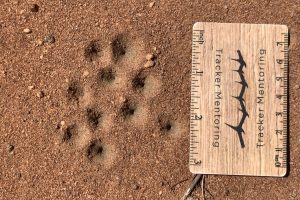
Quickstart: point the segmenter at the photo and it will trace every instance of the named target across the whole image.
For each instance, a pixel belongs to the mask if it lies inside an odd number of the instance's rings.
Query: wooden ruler
[[[287,154],[288,82],[288,28],[283,25],[251,24],[206,23],[199,22],[194,25],[193,30],[191,93],[190,140],[190,156],[189,165],[192,173],[203,174],[248,175],[257,176],[285,176],[287,169]]]

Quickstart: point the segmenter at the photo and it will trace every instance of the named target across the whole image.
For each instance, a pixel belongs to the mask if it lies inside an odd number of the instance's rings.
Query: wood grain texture
[[[201,174],[217,174],[263,176],[285,176],[287,169],[287,144],[288,70],[288,28],[283,25],[207,23],[201,23],[194,24],[193,31],[192,79],[191,100],[190,138],[190,158],[189,163],[191,172]]]

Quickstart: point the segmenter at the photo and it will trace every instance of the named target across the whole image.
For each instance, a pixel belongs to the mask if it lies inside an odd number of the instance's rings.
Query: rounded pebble
[[[22,31],[27,34],[28,34],[32,32],[29,28],[26,28]]]
[[[86,69],[83,73],[83,77],[85,77],[89,75],[89,73]]]
[[[30,85],[32,86],[28,86],[29,91],[30,90],[34,89],[34,86]]]
[[[153,60],[154,59],[154,55],[149,53],[149,54],[146,55],[146,60]]]
[[[155,2],[150,2],[149,5],[150,9],[151,8],[155,5]]]
[[[156,48],[158,47],[154,47],[153,49],[156,54],[158,55],[162,52],[158,49]]]
[[[43,40],[39,40],[36,42],[37,46],[41,46],[45,43],[44,42]]]
[[[151,60],[148,60],[144,65],[145,68],[153,67],[155,64],[155,62]]]
[[[41,91],[37,93],[37,97],[39,98],[43,98],[45,95],[46,94],[42,91]]]
[[[13,145],[9,144],[7,148],[8,148],[8,152],[11,153],[12,153],[15,147]]]
[[[53,35],[49,35],[45,37],[44,40],[45,43],[51,43],[49,44],[55,43],[55,37]]]
[[[133,190],[138,190],[139,188],[140,187],[136,184],[133,185]]]

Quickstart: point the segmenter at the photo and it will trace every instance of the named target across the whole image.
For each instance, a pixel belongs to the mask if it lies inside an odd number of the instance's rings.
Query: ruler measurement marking
[[[284,41],[282,42],[277,42],[277,47],[279,43],[280,44],[283,45],[283,50],[279,51],[284,54],[283,55],[283,59],[279,59],[277,60],[282,60],[278,63],[283,65],[284,66],[279,69],[283,70],[283,77],[279,78],[275,78],[278,80],[283,81],[283,85],[280,85],[280,88],[284,88],[280,99],[282,99],[280,104],[281,108],[280,115],[282,120],[278,121],[282,127],[280,131],[281,134],[277,134],[277,138],[279,138],[278,142],[277,143],[277,147],[275,147],[275,166],[279,168],[285,168],[287,165],[287,158],[286,160],[287,154],[287,125],[288,115],[287,111],[288,101],[287,94],[288,96],[288,34],[286,33],[282,33],[283,36],[284,34]]]
[[[191,109],[190,118],[190,156],[189,161],[190,159],[190,165],[194,165],[194,163],[198,161],[197,160],[195,156],[199,155],[198,152],[198,144],[200,144],[198,134],[200,130],[198,127],[198,123],[202,120],[202,116],[200,112],[199,101],[201,97],[200,98],[199,90],[201,83],[201,77],[203,77],[203,71],[198,69],[201,64],[199,61],[202,52],[199,48],[202,42],[201,38],[203,31],[204,30],[195,30],[194,28],[193,32],[192,45],[192,59],[191,88],[191,106],[190,111]]]

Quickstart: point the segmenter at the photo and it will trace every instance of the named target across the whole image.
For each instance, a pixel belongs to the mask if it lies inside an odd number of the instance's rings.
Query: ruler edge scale
[[[201,133],[193,133],[193,131],[201,131],[193,128],[197,126],[197,120],[195,124],[192,115],[194,107],[193,105],[194,95],[196,99],[197,98],[201,98],[201,94],[200,91],[197,91],[198,94],[193,94],[193,79],[198,69],[193,66],[197,64],[194,59],[197,55],[197,48],[193,45],[195,45],[194,35],[195,31],[200,31],[194,29],[198,28],[198,24],[213,24],[233,25],[231,24],[240,25],[259,25],[282,26],[280,35],[283,35],[283,40],[279,40],[284,44],[283,47],[284,52],[283,57],[284,66],[283,75],[283,82],[284,86],[283,93],[283,99],[282,112],[283,123],[282,124],[283,128],[282,139],[282,159],[283,163],[281,168],[283,168],[282,173],[279,173],[279,167],[278,170],[278,174],[271,175],[251,174],[247,174],[239,173],[241,174],[211,173],[205,173],[203,174],[236,175],[250,176],[273,177],[283,177],[289,175],[289,164],[288,166],[289,158],[289,56],[289,52],[290,36],[288,27],[286,25],[278,24],[258,24],[236,23],[228,23],[206,22],[197,22],[193,24],[192,37],[192,58],[191,81],[191,91],[190,96],[191,100],[190,109],[190,115],[189,146],[189,168],[191,172],[196,174],[203,172],[198,172],[193,168],[192,170],[192,164],[198,163],[202,161],[197,161],[192,155],[196,153],[192,151],[195,138],[199,138]],[[199,116],[202,117],[200,111]],[[274,56],[276,55],[274,50]],[[201,109],[199,104],[199,110]],[[278,43],[276,40],[274,42]],[[279,51],[282,52],[282,50]]]

